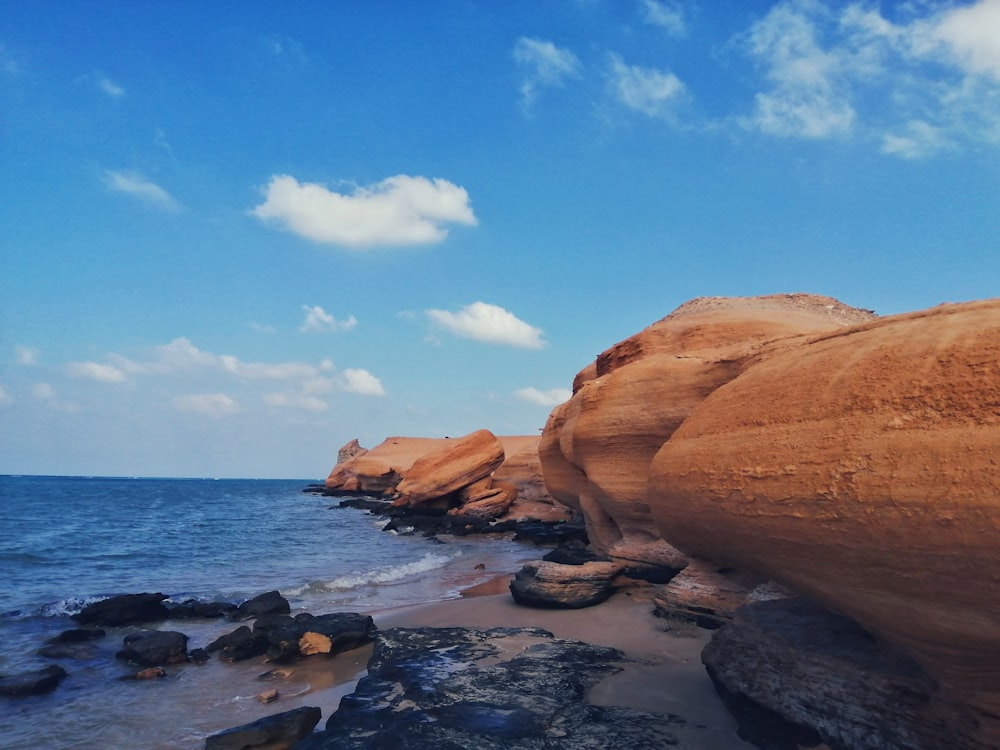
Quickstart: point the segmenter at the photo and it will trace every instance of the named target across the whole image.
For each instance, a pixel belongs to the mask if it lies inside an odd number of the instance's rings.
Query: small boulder
[[[95,625],[115,627],[161,621],[167,619],[169,612],[162,602],[169,597],[161,593],[139,593],[114,596],[88,605],[71,618],[83,625]]]
[[[269,641],[267,634],[263,632],[254,633],[248,626],[244,625],[233,631],[218,638],[206,647],[205,651],[209,653],[219,651],[219,659],[223,661],[232,662],[240,661],[264,655],[268,651]]]
[[[246,601],[228,616],[231,620],[250,619],[270,614],[287,614],[291,611],[289,603],[277,590],[267,592]]]
[[[181,603],[170,603],[166,604],[171,619],[212,619],[230,615],[237,609],[236,605],[227,602],[203,601],[189,599]]]
[[[510,583],[511,594],[516,602],[524,606],[540,608],[583,608],[601,603],[611,595],[613,589],[612,580],[622,571],[622,565],[610,562],[590,562],[579,565],[564,565],[552,562],[538,561],[524,566]]]
[[[0,695],[18,696],[39,695],[54,690],[63,679],[67,676],[67,672],[59,665],[50,665],[37,670],[10,675],[0,675]]]
[[[263,746],[271,750],[284,750],[311,733],[321,718],[321,708],[305,706],[285,712],[265,717],[248,724],[232,728],[206,738],[204,750],[246,750]]]
[[[143,666],[153,667],[184,662],[188,661],[187,650],[187,644],[188,638],[185,634],[173,631],[150,631],[132,633],[124,637],[124,648],[116,654],[116,658]]]

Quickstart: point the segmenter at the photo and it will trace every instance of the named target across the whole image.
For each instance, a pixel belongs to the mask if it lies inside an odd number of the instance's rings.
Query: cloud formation
[[[581,62],[570,50],[558,48],[550,41],[533,38],[522,37],[517,40],[513,52],[513,57],[524,73],[521,89],[522,105],[528,111],[536,100],[540,89],[564,86],[566,79],[580,76]]]
[[[526,387],[514,391],[514,396],[520,400],[546,407],[554,407],[568,400],[572,395],[572,390],[564,388],[556,388],[545,391],[532,387]]]
[[[68,370],[71,375],[82,378],[95,380],[100,382],[113,383],[119,383],[124,382],[128,379],[128,375],[121,369],[113,365],[93,362],[73,362],[68,365]]]
[[[376,396],[385,396],[385,391],[379,379],[366,370],[362,369],[345,369],[343,372],[343,383],[342,388],[347,392],[363,395]]]
[[[609,75],[610,86],[616,98],[627,107],[653,117],[664,117],[669,115],[673,104],[683,97],[685,90],[685,84],[671,72],[625,64],[620,56],[612,54]]]
[[[15,350],[16,363],[22,366],[34,366],[38,364],[39,351],[34,348],[22,346],[17,346]]]
[[[98,87],[107,95],[115,99],[122,98],[125,94],[125,89],[107,77],[101,74],[96,74],[95,80]]]
[[[299,330],[303,332],[324,332],[345,331],[353,329],[358,322],[353,315],[342,321],[337,320],[320,306],[313,306],[303,305],[302,309],[306,312],[306,317]]]
[[[240,413],[242,409],[238,402],[226,394],[222,393],[203,393],[199,394],[188,394],[175,397],[172,401],[174,407],[180,411],[202,414],[215,418],[221,418]]]
[[[180,209],[180,204],[163,188],[134,171],[122,171],[106,170],[103,176],[104,182],[111,190],[131,196],[161,210],[168,211],[176,211]]]
[[[642,0],[640,5],[643,19],[645,23],[665,29],[672,36],[678,37],[685,34],[686,28],[682,6],[677,3],[659,2],[655,0]]]
[[[426,315],[433,321],[455,335],[487,343],[500,344],[524,348],[537,349],[543,348],[546,344],[542,337],[543,331],[519,319],[504,308],[484,302],[477,301],[455,312],[432,309],[426,311]]]
[[[355,187],[352,193],[339,193],[317,183],[301,183],[290,175],[274,175],[264,191],[266,200],[249,212],[262,221],[273,223],[311,241],[355,249],[366,249],[379,246],[401,246],[431,244],[443,241],[448,235],[447,224],[475,225],[477,220],[472,210],[466,190],[446,180],[402,175],[394,176],[368,187]]]

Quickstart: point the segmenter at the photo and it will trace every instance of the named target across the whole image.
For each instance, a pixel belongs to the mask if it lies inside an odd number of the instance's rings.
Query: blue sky
[[[458,435],[484,427],[501,434],[536,434],[579,370],[601,351],[697,296],[814,292],[887,314],[996,295],[1000,260],[1000,1],[875,3],[608,0],[373,2],[25,2],[0,20],[0,473],[282,477],[325,477],[340,445],[355,437],[370,447],[389,435]]]

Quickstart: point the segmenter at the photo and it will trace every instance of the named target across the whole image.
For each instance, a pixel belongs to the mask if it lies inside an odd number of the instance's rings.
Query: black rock
[[[171,631],[163,631],[147,630],[130,634],[124,637],[124,648],[116,654],[116,658],[142,666],[151,667],[186,662],[188,658],[187,653],[187,645],[188,637],[182,633]]]
[[[679,717],[587,704],[585,697],[590,687],[620,669],[626,657],[615,649],[555,638],[549,632],[535,628],[501,628],[485,631],[462,628],[397,628],[379,632],[367,674],[326,723],[326,729],[299,742],[295,750],[365,750],[399,748],[410,750],[578,750],[582,748],[629,748],[633,750],[658,750],[678,743],[665,727],[683,722]]]
[[[67,676],[67,672],[59,665],[50,665],[38,670],[11,675],[0,675],[0,695],[19,696],[37,695],[54,690],[63,679]]]
[[[609,561],[608,557],[597,552],[579,539],[572,539],[550,551],[542,557],[543,560],[567,565],[579,565],[595,561]]]
[[[162,602],[169,597],[161,593],[142,593],[114,596],[86,606],[82,611],[72,616],[75,621],[85,625],[91,624],[115,627],[133,624],[139,624],[162,621],[168,618],[169,612]]]
[[[236,611],[236,605],[226,602],[208,602],[190,599],[180,603],[169,603],[165,605],[169,613],[169,617],[173,619],[211,619],[226,616]]]
[[[230,729],[208,737],[205,742],[204,750],[248,750],[259,747],[278,748],[287,748],[300,739],[310,734],[321,718],[321,708],[305,706],[289,711],[265,717],[251,723]]]
[[[561,522],[527,521],[518,523],[515,537],[515,541],[528,541],[540,545],[558,545],[573,541],[577,541],[587,544],[589,540],[585,527],[581,524]]]
[[[80,643],[98,639],[103,637],[107,634],[103,629],[95,628],[86,628],[82,629],[72,629],[64,631],[46,641],[47,644],[68,643]]]
[[[270,614],[288,614],[290,610],[289,602],[276,591],[270,591],[246,601],[229,614],[230,619],[236,620],[243,619],[250,619]]]
[[[263,618],[257,620],[254,626],[254,633],[261,632],[266,633],[270,644],[266,654],[271,661],[285,661],[302,656],[300,640],[307,633],[317,633],[330,639],[330,655],[362,645],[371,641],[376,630],[371,616],[354,613],[337,613],[315,616],[304,612],[294,618],[286,617],[282,619],[266,619],[261,627]]]
[[[219,651],[219,658],[224,661],[233,662],[263,656],[267,651],[270,643],[266,632],[253,633],[248,626],[243,625],[233,631],[218,638],[206,647],[205,651],[209,653]]]

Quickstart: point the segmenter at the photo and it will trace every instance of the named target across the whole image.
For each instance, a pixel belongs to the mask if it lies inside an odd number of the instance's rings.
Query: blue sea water
[[[0,476],[0,674],[16,673],[53,663],[35,653],[47,638],[75,625],[69,616],[89,602],[118,593],[161,592],[178,602],[189,598],[238,602],[275,588],[288,598],[294,612],[374,611],[458,596],[462,589],[518,569],[525,561],[539,557],[537,549],[508,540],[471,537],[430,539],[384,532],[381,520],[360,510],[337,508],[331,498],[302,492],[308,480],[242,480]],[[261,665],[183,665],[155,684],[119,680],[130,669],[112,657],[129,629],[117,629],[97,643],[92,659],[57,661],[70,675],[52,694],[27,698],[0,697],[0,745],[7,748],[201,748],[206,735],[263,715],[325,700],[335,705],[340,695],[327,689],[338,680],[314,668],[285,691],[292,696],[279,707],[263,707],[252,699]],[[189,648],[201,647],[236,625],[222,621],[169,623],[157,627],[180,630],[190,636]]]

